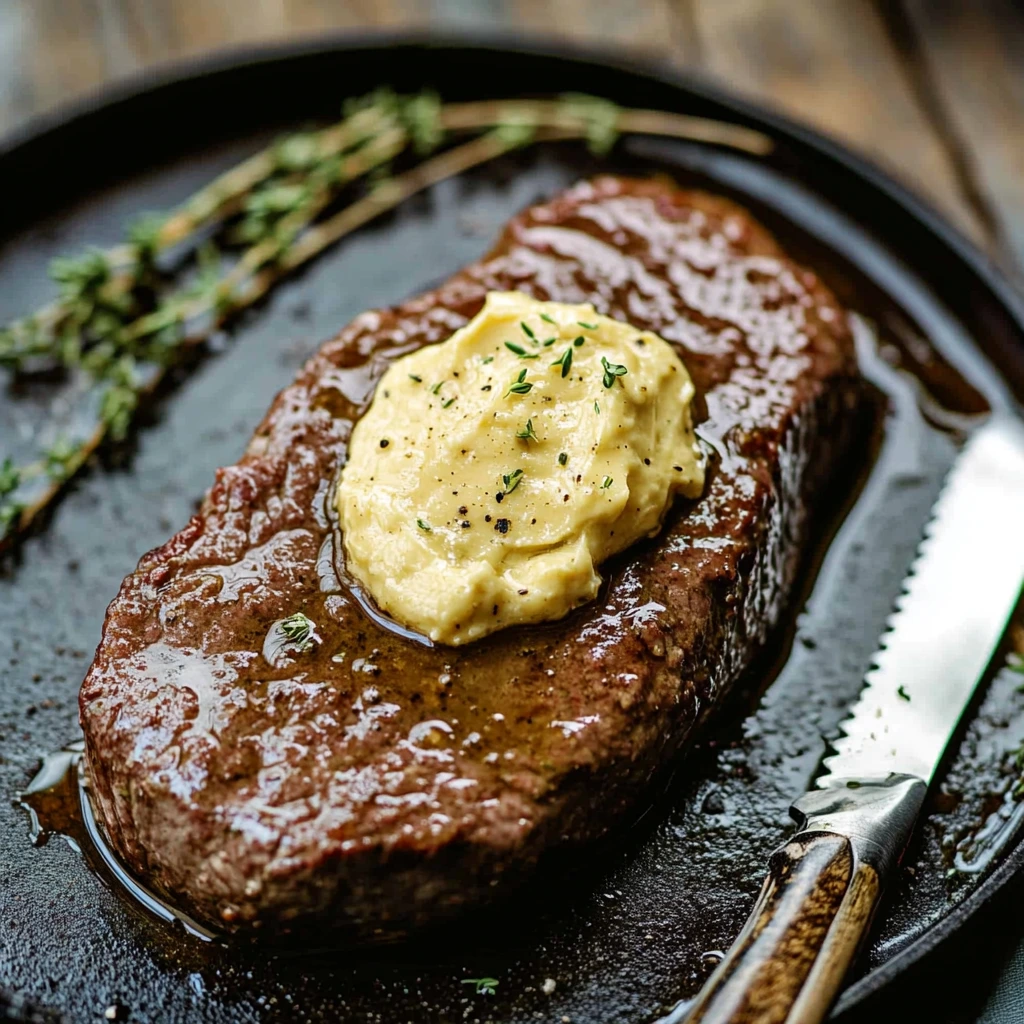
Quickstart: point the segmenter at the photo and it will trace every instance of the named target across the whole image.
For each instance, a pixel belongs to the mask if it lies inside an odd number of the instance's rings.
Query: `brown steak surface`
[[[223,928],[302,932],[328,924],[356,934],[395,935],[512,889],[548,852],[597,839],[634,814],[655,772],[674,757],[763,646],[792,586],[813,497],[850,441],[859,387],[846,317],[814,273],[794,265],[748,213],[724,200],[658,183],[601,177],[515,217],[490,255],[437,289],[389,310],[365,313],[319,351],[273,404],[238,464],[220,470],[198,514],[166,544],[144,556],[113,602],[79,702],[96,810],[116,850],[133,871],[202,921]],[[606,564],[601,597],[555,624],[510,629],[463,648],[431,647],[386,623],[345,580],[330,498],[351,429],[390,359],[444,339],[474,315],[494,289],[519,289],[543,299],[593,303],[600,312],[656,332],[678,347],[696,383],[698,433],[715,453],[703,498],[675,506],[661,534]],[[274,622],[300,610],[315,622],[320,643],[306,653],[273,651]]]

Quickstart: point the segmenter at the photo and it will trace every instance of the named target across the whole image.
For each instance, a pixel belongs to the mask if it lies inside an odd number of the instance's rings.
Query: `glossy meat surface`
[[[97,807],[114,847],[134,871],[197,917],[217,927],[302,932],[325,923],[356,934],[398,934],[509,890],[549,851],[594,840],[629,819],[657,770],[672,759],[757,653],[782,612],[806,534],[809,504],[850,441],[859,389],[846,318],[814,274],[787,261],[769,235],[734,204],[663,184],[604,178],[580,185],[513,220],[492,254],[440,288],[391,310],[365,313],[319,351],[275,402],[239,463],[221,470],[199,513],[167,544],[143,557],[108,610],[101,643],[80,695],[88,768]],[[478,311],[488,290],[514,290],[564,302],[584,302],[677,344],[697,387],[698,433],[715,452],[704,497],[675,508],[661,534],[604,566],[606,585],[599,599],[556,624],[508,630],[461,649],[431,648],[381,621],[346,582],[328,501],[351,428],[390,359],[448,336]],[[276,621],[300,610],[314,621],[321,642],[308,652],[276,657],[266,639]]]

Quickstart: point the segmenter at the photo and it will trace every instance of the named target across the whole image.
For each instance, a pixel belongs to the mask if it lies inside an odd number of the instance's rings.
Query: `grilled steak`
[[[793,264],[748,213],[724,200],[659,183],[603,178],[582,184],[514,219],[491,254],[439,288],[390,310],[365,313],[319,351],[275,401],[239,463],[220,471],[198,514],[165,545],[144,556],[109,608],[96,658],[82,687],[80,704],[92,793],[112,845],[131,870],[199,919],[221,929],[300,933],[330,925],[357,935],[395,935],[511,890],[548,852],[595,840],[629,819],[658,768],[673,759],[763,646],[792,585],[813,499],[850,442],[860,390],[845,315],[814,274]],[[600,598],[555,624],[510,629],[460,649],[431,647],[388,624],[345,579],[330,499],[351,429],[390,359],[447,337],[481,309],[487,290],[515,289],[550,300],[593,303],[600,312],[656,332],[678,346],[697,387],[697,431],[714,453],[703,498],[674,507],[660,535],[607,564]],[[314,622],[319,640],[303,652],[273,647],[273,623],[300,610]]]

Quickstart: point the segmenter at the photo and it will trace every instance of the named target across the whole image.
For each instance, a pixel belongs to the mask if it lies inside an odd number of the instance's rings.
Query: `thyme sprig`
[[[0,452],[0,544],[28,526],[107,437],[117,440],[127,437],[140,404],[158,385],[166,369],[240,311],[260,300],[280,279],[362,225],[433,184],[534,141],[584,139],[595,154],[605,153],[622,133],[643,133],[710,142],[761,154],[771,149],[771,141],[755,131],[703,119],[656,111],[623,109],[598,98],[574,95],[551,100],[488,101],[445,105],[431,92],[406,97],[380,90],[346,104],[342,119],[322,129],[291,134],[227,171],[168,213],[143,215],[129,226],[123,244],[53,261],[50,272],[58,293],[50,304],[0,330],[0,365],[17,375],[59,370],[69,375],[95,403],[96,421],[86,436],[52,438],[24,465]],[[408,153],[422,160],[400,174],[388,174],[393,162]],[[532,387],[522,373],[508,394],[527,394]],[[345,204],[340,200],[360,181],[364,190]],[[453,136],[477,132],[471,140],[450,146]],[[536,336],[523,324],[524,335],[536,345]]]
[[[609,362],[605,356],[601,356],[601,362],[603,369],[603,387],[609,389],[613,387],[617,378],[624,376],[628,373],[627,367],[623,365]]]
[[[503,397],[508,397],[513,394],[518,395],[526,395],[533,389],[533,383],[525,380],[527,371],[524,368],[517,376],[514,382],[509,386],[508,390]]]
[[[539,438],[535,431],[532,418],[528,418],[525,427],[516,432],[516,438],[528,441],[532,441],[539,442]]]

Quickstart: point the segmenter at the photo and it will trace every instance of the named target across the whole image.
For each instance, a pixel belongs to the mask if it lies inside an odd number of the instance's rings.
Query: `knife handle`
[[[688,1012],[686,1024],[817,1024],[825,1018],[869,927],[885,881],[904,851],[927,788],[917,777],[893,774],[880,781],[839,779],[826,789],[808,793],[793,805],[793,814],[804,827],[770,857],[768,874],[754,908],[741,933]]]
[[[882,888],[877,870],[857,858],[850,839],[832,832],[801,832],[772,856],[762,892],[744,929],[704,989],[687,1020],[693,1024],[814,1024],[823,1020],[868,928]]]

